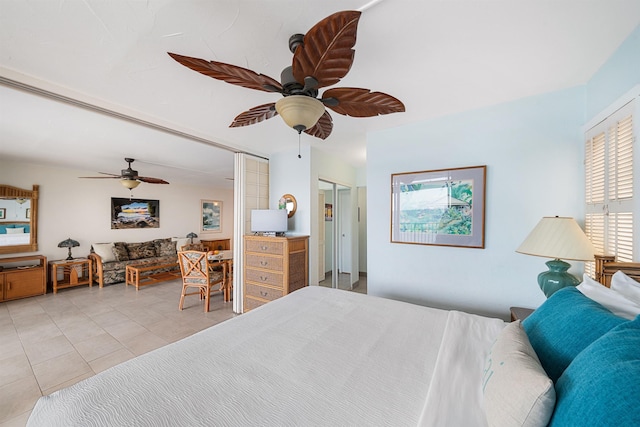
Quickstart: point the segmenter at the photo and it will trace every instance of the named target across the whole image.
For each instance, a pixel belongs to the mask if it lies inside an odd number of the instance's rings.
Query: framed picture
[[[160,223],[159,212],[159,200],[118,198],[111,198],[111,229],[155,228],[160,228]]]
[[[333,217],[333,208],[332,204],[325,204],[325,221],[332,221]]]
[[[0,208],[0,219],[6,219],[6,208]]]
[[[221,232],[221,223],[222,203],[221,201],[207,200],[201,200],[201,232]]]
[[[401,243],[478,248],[484,248],[484,229],[486,177],[486,166],[471,167],[391,174],[391,243]]]
[[[26,218],[29,219],[30,219],[30,208],[26,208]]]

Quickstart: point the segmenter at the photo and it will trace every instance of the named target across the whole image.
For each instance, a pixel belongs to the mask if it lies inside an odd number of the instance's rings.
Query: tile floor
[[[352,290],[355,292],[360,293],[367,294],[367,276],[361,273],[359,277],[359,281],[357,282]],[[339,273],[338,278],[338,288],[345,290],[350,290],[350,273]],[[330,272],[325,275],[325,279],[318,284],[321,286],[332,287],[332,272]]]
[[[181,289],[181,280],[175,280],[142,288],[137,293],[134,287],[118,284],[102,288],[86,286],[63,290],[53,294],[0,303],[0,427],[24,426],[33,406],[38,398],[75,383],[131,358],[180,339],[234,316],[231,303],[223,302],[221,293],[212,296],[209,313],[203,313],[203,303],[195,296],[186,297],[184,311],[177,310]]]

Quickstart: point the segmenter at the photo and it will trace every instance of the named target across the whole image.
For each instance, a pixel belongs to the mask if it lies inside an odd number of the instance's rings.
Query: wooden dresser
[[[208,240],[200,239],[200,243],[207,247],[209,251],[220,250],[230,250],[231,248],[230,239],[226,239]]]
[[[248,311],[308,285],[308,236],[274,237],[247,235],[244,239],[244,313]]]
[[[0,259],[0,266],[2,266],[0,273],[0,302],[10,300],[45,294],[46,290],[47,262],[46,257],[38,255],[32,256],[25,256]]]

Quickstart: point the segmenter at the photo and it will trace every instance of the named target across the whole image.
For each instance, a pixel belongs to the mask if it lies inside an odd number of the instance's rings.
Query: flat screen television
[[[267,209],[263,210],[251,210],[251,232],[256,233],[283,235],[288,229],[288,215],[286,209]]]

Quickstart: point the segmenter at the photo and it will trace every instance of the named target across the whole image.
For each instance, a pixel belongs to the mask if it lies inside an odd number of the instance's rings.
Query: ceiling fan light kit
[[[121,181],[120,181],[123,186],[131,190],[137,187],[140,183],[139,181],[132,179],[121,179]]]
[[[269,103],[254,107],[238,115],[229,127],[240,127],[255,124],[280,114],[286,124],[296,130],[324,140],[332,133],[333,120],[326,107],[340,114],[352,117],[368,117],[406,111],[403,103],[394,97],[381,92],[372,92],[368,89],[352,88],[337,88],[326,90],[318,100],[319,89],[336,84],[347,74],[352,65],[355,53],[354,46],[356,41],[357,27],[361,11],[343,11],[332,14],[315,25],[305,34],[293,34],[289,40],[289,48],[293,55],[292,65],[281,71],[281,83],[270,77],[239,66],[169,53],[172,58],[184,66],[209,77],[249,89],[280,93],[284,98],[275,103]]]
[[[281,99],[275,103],[275,109],[287,125],[300,133],[315,126],[318,121],[325,111],[324,105],[319,100],[303,95],[292,95]]]

